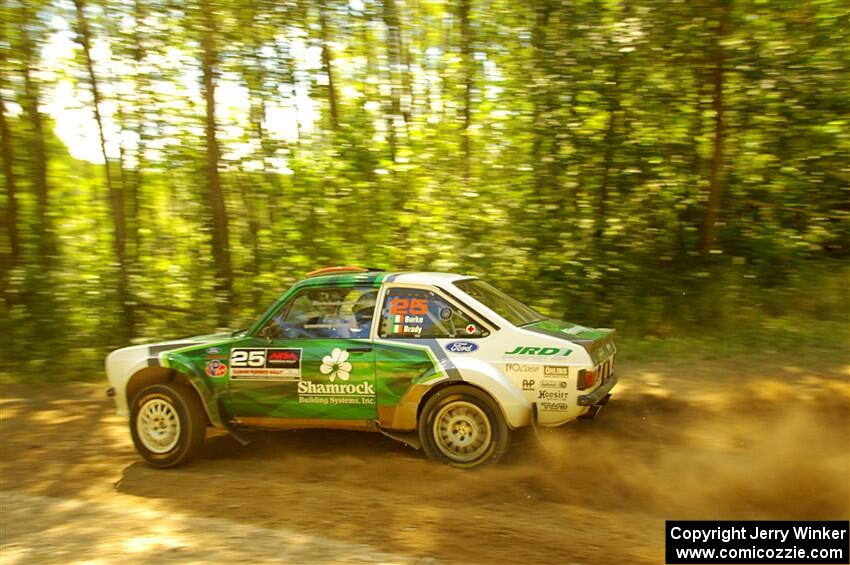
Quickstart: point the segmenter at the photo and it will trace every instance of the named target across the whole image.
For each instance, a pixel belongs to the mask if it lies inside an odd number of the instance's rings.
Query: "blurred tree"
[[[725,65],[724,42],[727,34],[732,6],[731,0],[718,0],[717,13],[712,50],[712,107],[714,114],[714,130],[713,147],[709,171],[709,192],[702,238],[702,251],[705,256],[710,253],[714,244],[715,232],[715,225],[720,212],[723,189],[722,182],[724,147],[726,140],[725,114],[726,110],[724,100]]]
[[[216,28],[217,5],[209,0],[200,0],[197,7],[199,11],[202,54],[202,88],[205,105],[205,128],[207,197],[211,210],[209,227],[212,235],[212,253],[214,261],[213,271],[215,279],[217,319],[220,326],[225,327],[230,323],[230,309],[233,298],[232,292],[233,286],[228,217],[219,170],[220,150],[217,135],[216,108],[216,81],[218,58],[216,42]]]
[[[83,50],[84,61],[92,97],[92,106],[99,138],[100,149],[104,163],[103,171],[105,176],[106,188],[114,228],[113,247],[119,270],[118,283],[118,300],[122,310],[121,320],[125,339],[130,339],[135,334],[134,311],[129,285],[129,263],[127,255],[127,240],[126,207],[124,188],[114,181],[107,151],[107,143],[103,120],[100,109],[102,102],[102,97],[91,52],[91,33],[85,11],[85,0],[74,0],[78,38]]]
[[[483,275],[554,315],[591,324],[620,325],[636,333],[668,334],[673,326],[718,327],[761,304],[777,304],[782,284],[802,284],[807,268],[829,270],[850,256],[850,125],[848,12],[842,0],[809,3],[712,0],[662,4],[645,0],[424,1],[420,0],[76,0],[72,3],[7,0],[0,7],[0,155],[2,163],[2,329],[18,347],[38,337],[46,352],[58,341],[93,360],[106,347],[169,333],[242,325],[301,273],[328,263],[355,263],[398,269],[454,270]]]
[[[20,261],[21,251],[18,214],[16,173],[13,166],[14,154],[13,156],[14,139],[6,119],[6,113],[5,102],[0,94],[0,149],[3,161],[3,172],[5,177],[6,199],[2,225],[4,230],[8,235],[8,252],[4,245],[3,260],[3,269],[6,274],[10,273]],[[4,69],[0,66],[0,93],[2,93],[4,82]],[[4,299],[9,301],[10,297],[3,291]],[[6,283],[5,278],[0,283]]]

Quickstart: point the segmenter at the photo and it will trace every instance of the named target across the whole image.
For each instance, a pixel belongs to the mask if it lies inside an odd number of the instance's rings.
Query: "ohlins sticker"
[[[516,346],[513,350],[504,352],[504,355],[511,356],[555,356],[566,357],[570,355],[572,351],[571,349],[562,349],[554,347],[540,347]]]
[[[230,365],[231,379],[251,379],[268,380],[297,381],[301,379],[301,349],[265,348],[232,349],[230,357]]]
[[[544,366],[544,376],[551,377],[569,377],[569,368],[560,366]]]

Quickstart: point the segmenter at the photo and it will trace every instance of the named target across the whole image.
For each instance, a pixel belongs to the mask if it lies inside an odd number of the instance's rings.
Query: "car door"
[[[381,426],[390,429],[412,429],[416,426],[419,401],[433,383],[442,378],[460,378],[460,374],[442,344],[456,339],[458,344],[477,342],[490,335],[490,330],[437,290],[424,285],[392,283],[387,285],[381,298],[380,317],[376,322],[374,346],[378,395],[378,413]]]
[[[377,289],[371,286],[359,287],[326,286],[302,289],[285,302],[269,321],[259,335],[248,339],[231,350],[229,360],[230,374],[229,381],[231,405],[236,416],[242,423],[268,426],[310,424],[319,421],[373,421],[377,417],[374,354],[370,335]]]

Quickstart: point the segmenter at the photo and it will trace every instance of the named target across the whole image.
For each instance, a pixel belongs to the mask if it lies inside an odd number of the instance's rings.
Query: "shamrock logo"
[[[347,361],[349,357],[349,353],[338,348],[334,348],[330,355],[325,356],[322,360],[322,364],[320,368],[321,373],[326,375],[330,374],[330,381],[333,382],[338,376],[341,381],[348,381],[352,365]]]

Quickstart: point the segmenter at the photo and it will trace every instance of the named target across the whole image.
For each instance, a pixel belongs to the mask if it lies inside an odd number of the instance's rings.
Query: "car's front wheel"
[[[419,424],[419,436],[424,451],[432,459],[458,468],[471,468],[495,461],[505,453],[509,443],[510,431],[499,408],[489,395],[473,387],[460,385],[448,387],[438,391],[427,401],[420,415]]]
[[[206,432],[206,415],[198,395],[189,386],[177,384],[155,384],[147,387],[137,394],[133,401],[130,420],[131,434],[136,448],[146,461],[152,465],[163,468],[172,467],[187,461],[194,456],[203,444]]]

